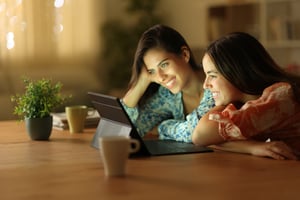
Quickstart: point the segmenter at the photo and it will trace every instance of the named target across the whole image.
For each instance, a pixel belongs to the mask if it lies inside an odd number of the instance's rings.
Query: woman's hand
[[[150,84],[152,82],[153,82],[151,74],[148,72],[146,67],[144,67],[146,66],[142,67],[142,70],[138,80],[137,85],[140,85],[143,86],[146,90],[147,88]]]
[[[285,143],[281,141],[272,141],[270,142],[258,142],[251,147],[251,154],[256,156],[260,156],[273,158],[277,160],[282,160],[286,159],[291,160],[297,160],[297,158],[294,154],[292,149]]]
[[[151,77],[146,68],[147,67],[143,67],[140,75],[136,84],[131,87],[127,92],[123,98],[123,102],[129,107],[135,107],[138,103],[140,99],[143,95],[150,84],[152,82]]]
[[[215,149],[232,152],[250,154],[255,156],[272,158],[278,160],[296,160],[298,159],[291,148],[285,143],[281,141],[277,141],[265,142],[250,140],[242,140],[238,141],[232,141],[223,143],[218,145],[215,145],[209,146]]]

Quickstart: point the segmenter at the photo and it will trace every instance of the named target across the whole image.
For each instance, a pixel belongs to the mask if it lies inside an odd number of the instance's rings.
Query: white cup
[[[126,173],[126,163],[128,159],[129,154],[132,153],[139,151],[140,145],[139,141],[135,139],[131,139],[130,137],[122,136],[102,136],[104,137],[99,137],[99,149],[101,157],[104,167],[105,176],[124,176]]]

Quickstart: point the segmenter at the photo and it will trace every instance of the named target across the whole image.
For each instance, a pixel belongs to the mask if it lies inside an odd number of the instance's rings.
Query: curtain
[[[42,63],[52,64],[61,63],[94,62],[99,55],[100,37],[100,24],[103,19],[101,15],[101,1],[95,0],[0,0],[0,62],[3,65],[12,65],[19,63],[34,65],[38,65]]]

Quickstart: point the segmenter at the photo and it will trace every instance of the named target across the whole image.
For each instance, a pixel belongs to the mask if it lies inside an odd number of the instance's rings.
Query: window
[[[96,59],[99,53],[101,12],[101,6],[98,0],[0,0],[0,59],[2,63],[7,63],[12,64],[17,62],[35,64],[41,63],[74,62],[80,61],[84,62]]]

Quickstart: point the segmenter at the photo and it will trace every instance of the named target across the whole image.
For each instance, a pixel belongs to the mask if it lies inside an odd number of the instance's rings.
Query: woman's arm
[[[204,146],[210,145],[209,147],[220,150],[254,155],[255,156],[268,157],[279,160],[288,159],[293,160],[297,160],[297,156],[294,154],[292,149],[285,143],[281,141],[264,142],[251,140],[225,141],[218,133],[218,122],[211,120],[209,120],[209,116],[212,111],[222,111],[223,107],[216,107],[202,117],[199,121],[193,133],[192,138],[193,143]]]
[[[292,149],[285,143],[281,141],[277,141],[265,142],[250,140],[245,140],[241,141],[235,141],[227,142],[217,145],[211,145],[210,147],[218,150],[227,151],[231,152],[248,154],[256,156],[265,157],[269,157],[278,160],[285,160],[283,159],[292,160],[297,160],[297,156],[294,154]]]
[[[152,130],[153,128],[158,126],[162,122],[169,119],[173,119],[177,117],[177,119],[184,119],[183,113],[181,112],[182,108],[181,98],[180,94],[176,95],[172,94],[169,90],[161,86],[160,86],[157,92],[149,98],[148,98],[146,103],[142,106],[137,106],[133,108],[128,107],[124,104],[123,100],[121,101],[123,106],[131,120],[137,129],[137,130],[142,137]],[[175,116],[176,114],[180,116]]]
[[[211,120],[209,119],[209,115],[214,111],[222,111],[224,108],[224,106],[216,106],[204,115],[202,117],[199,121],[192,134],[192,142],[197,145],[206,146],[214,144],[218,144],[223,142],[225,141],[219,134],[219,124],[217,121]]]
[[[123,100],[123,102],[127,107],[131,107],[132,108],[137,106],[140,99],[143,95],[152,81],[145,67],[144,66],[136,84],[131,87],[126,93],[122,100]]]
[[[163,121],[158,127],[159,134],[159,138],[162,139],[166,139],[179,141],[184,142],[188,142],[188,143],[192,142],[191,136],[193,131],[197,125],[200,118],[212,108],[214,107],[214,100],[209,90],[205,90],[204,93],[203,97],[200,103],[196,109],[191,113],[186,116],[185,119],[177,119],[171,119]]]
[[[157,110],[162,108],[159,106],[155,106],[161,95],[153,94],[152,98],[148,100],[147,105],[142,108],[139,108],[138,104],[141,98],[144,94],[151,83],[152,82],[151,77],[147,71],[147,70],[144,66],[141,73],[138,78],[138,81],[129,89],[121,100],[122,105],[125,110],[130,118],[132,122],[135,126],[138,132],[142,137],[146,135],[149,131],[157,133],[157,126],[159,123],[165,116],[161,116],[157,118],[153,118],[156,114]]]

